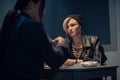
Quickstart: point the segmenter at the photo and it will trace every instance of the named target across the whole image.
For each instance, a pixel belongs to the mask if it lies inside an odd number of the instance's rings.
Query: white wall
[[[0,29],[3,21],[3,19],[5,15],[8,11],[10,9],[11,9],[14,4],[16,0],[0,0]]]
[[[107,64],[110,65],[119,65],[119,68],[117,70],[117,80],[120,80],[120,75],[119,77],[120,71],[120,59],[119,61],[120,57],[120,41],[119,43],[120,39],[120,0],[109,0],[110,5],[108,6],[113,7],[114,6],[116,10],[114,11],[116,11],[114,15],[116,18],[116,22],[117,32],[117,36],[116,34],[117,38],[117,51],[106,52],[107,58],[108,56]],[[115,7],[113,3],[115,2]],[[115,27],[114,25],[113,27]],[[109,78],[108,80],[110,80]]]

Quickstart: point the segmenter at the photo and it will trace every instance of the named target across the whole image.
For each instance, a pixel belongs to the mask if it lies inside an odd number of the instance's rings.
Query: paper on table
[[[99,64],[98,63],[97,61],[84,61],[86,62],[81,62],[80,65],[82,65],[84,67],[95,67]]]

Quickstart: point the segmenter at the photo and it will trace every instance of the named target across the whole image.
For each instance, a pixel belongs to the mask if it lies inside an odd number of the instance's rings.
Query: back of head
[[[3,22],[0,32],[0,43],[2,43],[5,47],[4,42],[5,44],[8,40],[8,36],[10,38],[13,34],[13,37],[16,33],[15,29],[16,31],[16,27],[14,26],[13,26],[16,22],[19,16],[19,15],[22,11],[23,10],[24,10],[30,1],[31,1],[35,3],[36,3],[40,1],[40,17],[42,18],[44,8],[45,4],[45,0],[18,0],[17,1],[14,7],[7,12],[7,14],[6,14],[4,19]]]
[[[41,4],[44,4],[39,7],[42,7],[45,3],[45,0],[18,0],[17,1],[15,5],[16,10],[17,9],[22,10],[26,7],[29,2],[31,1],[35,3],[38,3],[36,2],[40,1]]]
[[[30,1],[35,2],[33,3],[38,3],[36,2],[40,1],[40,10],[39,8],[40,13],[38,14],[40,14],[40,18],[42,18],[43,13],[45,4],[45,0],[18,0],[17,1],[14,7],[8,11],[8,12],[5,16],[1,29],[1,35],[3,31],[4,32],[7,32],[11,30],[13,25],[15,22],[17,18],[22,11],[23,10],[24,10]]]
[[[40,18],[42,18],[45,5],[46,0],[17,0],[16,4],[15,4],[14,8],[17,12],[19,10],[20,11],[24,10],[29,3],[31,1],[35,3],[36,3],[40,1],[40,4],[39,9],[40,7],[39,12],[40,12],[39,15],[40,13]]]

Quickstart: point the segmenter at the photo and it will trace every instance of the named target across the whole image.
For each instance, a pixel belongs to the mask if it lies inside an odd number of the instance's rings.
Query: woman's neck
[[[73,39],[72,46],[81,48],[82,46],[82,35],[77,35],[72,38]]]
[[[34,14],[29,10],[23,10],[22,12],[26,13],[27,14],[34,20],[38,22],[42,21],[41,20],[39,16],[40,15],[36,15]]]

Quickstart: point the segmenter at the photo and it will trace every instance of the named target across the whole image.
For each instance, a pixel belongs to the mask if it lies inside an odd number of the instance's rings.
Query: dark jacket
[[[27,14],[23,13],[21,14],[20,14],[18,18],[14,24],[14,29],[11,30],[12,32],[9,37],[6,46],[7,46],[6,49],[3,50],[5,55],[4,56],[4,62],[3,60],[4,65],[4,69],[5,77],[9,80],[33,80],[39,80],[43,72],[43,64],[45,63],[49,65],[52,69],[58,69],[64,62],[67,58],[68,52],[66,48],[62,47],[59,49],[53,46],[50,42],[47,36],[45,30],[44,32],[43,24],[41,23],[39,23],[30,18]],[[4,40],[3,43],[6,43]]]
[[[107,59],[107,58],[104,53],[104,49],[100,43],[99,38],[97,36],[85,35],[83,37],[83,49],[82,53],[80,57],[80,59],[83,59],[85,61],[89,61],[93,60],[98,61],[102,66],[104,64]],[[71,46],[72,41],[70,37],[67,38],[68,43],[69,51],[72,52],[71,49],[72,51],[71,47],[72,49],[72,44]],[[73,59],[76,57],[71,53],[69,56],[69,58]]]

